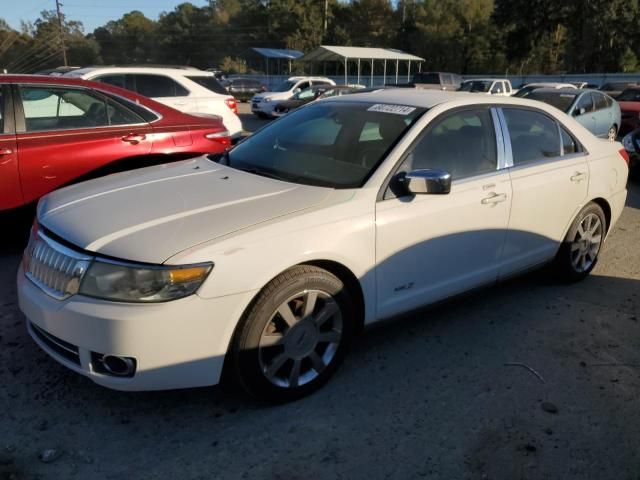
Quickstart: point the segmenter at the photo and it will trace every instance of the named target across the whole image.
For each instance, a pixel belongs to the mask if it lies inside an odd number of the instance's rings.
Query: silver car
[[[596,136],[614,141],[621,124],[621,111],[618,103],[611,97],[601,92],[593,90],[569,88],[565,89],[545,89],[536,89],[528,95],[528,99],[541,101],[556,107],[573,117]]]

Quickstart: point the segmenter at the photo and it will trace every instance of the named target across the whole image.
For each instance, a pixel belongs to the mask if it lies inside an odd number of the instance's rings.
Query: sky
[[[164,11],[171,11],[177,5],[186,0],[61,0],[62,10],[68,20],[78,20],[82,22],[86,33],[90,33],[96,28],[111,20],[120,18],[123,14],[135,10],[141,10],[148,18],[157,19],[159,14]],[[0,9],[0,18],[4,18],[13,28],[19,29],[21,20],[33,22],[38,18],[41,10],[55,10],[55,0],[20,0],[12,3],[17,6],[11,9],[5,8]],[[188,0],[195,5],[202,6],[207,4],[207,0]],[[2,3],[9,2],[13,0],[2,0]]]

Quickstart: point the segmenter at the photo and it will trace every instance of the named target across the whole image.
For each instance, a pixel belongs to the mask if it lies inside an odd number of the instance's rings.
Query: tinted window
[[[144,123],[143,119],[117,102],[107,99],[107,108],[108,120],[110,125],[131,125]]]
[[[135,77],[136,91],[142,95],[152,98],[161,97],[166,97],[187,96],[189,92],[187,90],[172,79],[168,77],[160,75],[151,75],[137,74],[132,76]]]
[[[584,109],[584,113],[588,113],[593,111],[593,105],[591,95],[587,93],[581,96],[574,110],[579,113],[582,109]]]
[[[640,89],[628,89],[624,91],[617,98],[618,101],[631,101],[636,102],[640,101]]]
[[[291,182],[340,188],[355,188],[361,185],[384,157],[386,153],[422,113],[424,109],[409,107],[377,105],[367,103],[321,102],[296,111],[268,125],[236,146],[229,154],[229,163],[232,167],[278,177]]]
[[[503,89],[502,82],[496,82],[492,89],[491,88],[491,93],[494,94],[503,93]]]
[[[187,76],[186,78],[194,82],[207,89],[216,93],[226,95],[228,94],[224,87],[212,76]]]
[[[595,110],[597,110],[604,109],[608,107],[608,104],[606,99],[604,95],[597,93],[592,93],[592,94],[594,98]]]
[[[497,170],[497,160],[495,138],[492,119],[488,109],[474,109],[457,112],[440,119],[428,127],[426,133],[411,150],[401,167],[401,171],[409,171],[419,169],[441,169],[450,173],[453,179],[465,178]]]
[[[21,87],[20,91],[24,110],[26,127],[26,131],[35,131],[109,126],[107,107],[105,100],[86,90],[51,87]]]
[[[106,75],[95,78],[92,80],[112,85],[118,87],[123,88],[127,88],[124,74],[116,74],[112,75]]]
[[[492,82],[488,81],[475,80],[471,81],[466,81],[462,83],[459,89],[460,91],[477,92],[488,92],[491,87]]]
[[[309,81],[305,81],[300,83],[296,86],[296,89],[303,90],[304,90],[310,87],[311,86],[311,82]]]
[[[534,90],[526,97],[529,99],[541,101],[557,108],[564,112],[568,112],[572,104],[575,102],[576,94],[553,92],[546,92],[538,90]]]
[[[132,111],[146,122],[152,122],[158,120],[160,117],[142,106],[127,99],[120,97],[116,97],[106,93],[104,94],[110,97],[115,103],[123,105],[128,109]]]
[[[561,136],[564,154],[566,155],[579,152],[580,150],[577,143],[569,133],[562,127],[560,127]]]
[[[510,108],[504,108],[503,110],[510,136],[513,155],[513,161],[515,166],[525,163],[550,157],[556,157],[560,155],[560,141],[557,123],[546,115],[535,111]]]

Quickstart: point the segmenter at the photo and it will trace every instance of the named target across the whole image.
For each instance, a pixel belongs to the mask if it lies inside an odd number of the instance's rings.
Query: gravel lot
[[[0,479],[316,479],[586,479],[640,479],[640,254],[640,184],[631,185],[627,207],[604,249],[598,267],[587,281],[570,286],[553,283],[542,271],[371,330],[360,339],[333,381],[311,397],[285,406],[260,405],[232,387],[146,393],[122,393],[104,389],[54,363],[31,342],[16,303],[14,277],[23,243],[18,233],[7,237],[6,230],[15,230],[16,218],[6,218],[0,257],[0,407]],[[39,457],[48,448],[56,451],[47,453],[46,464]],[[263,121],[251,120],[250,128]]]

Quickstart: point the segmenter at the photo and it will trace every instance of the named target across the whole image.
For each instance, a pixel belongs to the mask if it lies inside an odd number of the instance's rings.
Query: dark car
[[[640,180],[640,128],[627,133],[622,140],[622,144],[629,157],[629,162],[630,176]]]
[[[361,90],[360,87],[345,85],[315,85],[298,93],[288,100],[279,102],[274,109],[272,114],[276,117],[280,117],[299,107],[316,100],[326,98],[348,94]]]
[[[628,88],[638,86],[638,82],[607,82],[598,89],[605,92],[610,96],[615,99],[625,90]]]
[[[233,95],[238,101],[244,102],[249,101],[255,94],[267,91],[266,90],[266,86],[256,79],[246,78],[232,78],[226,80],[226,84],[225,86],[229,94]]]
[[[109,173],[189,158],[203,154],[224,152],[231,144],[230,137],[219,116],[189,115],[132,92],[106,84],[64,77],[33,75],[0,75],[0,210],[12,209],[35,201],[47,193],[66,185]]]

